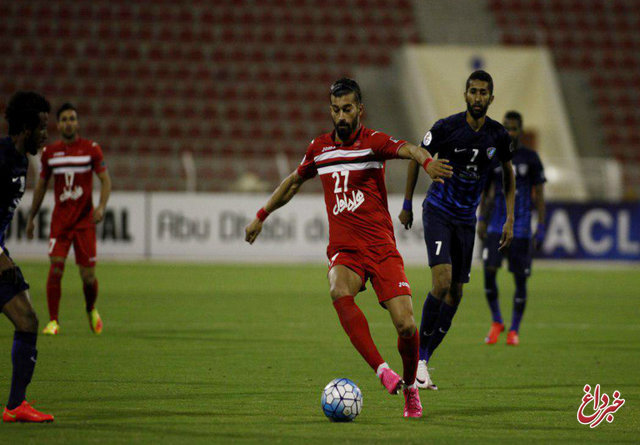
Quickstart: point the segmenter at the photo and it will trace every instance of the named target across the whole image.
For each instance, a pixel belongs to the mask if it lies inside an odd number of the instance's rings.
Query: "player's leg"
[[[0,254],[0,307],[2,311],[14,325],[15,329],[12,351],[12,363],[13,367],[10,394],[8,402],[3,414],[3,422],[33,422],[52,421],[53,417],[34,410],[26,401],[26,389],[31,380],[35,366],[37,357],[36,345],[38,326],[38,320],[27,293],[28,286],[19,268],[13,263],[6,253]]]
[[[54,335],[58,334],[60,330],[59,321],[59,309],[61,297],[61,283],[65,266],[65,261],[71,245],[71,239],[64,234],[59,234],[50,238],[49,243],[49,252],[50,266],[47,279],[46,290],[47,302],[50,320],[43,330],[43,334],[48,335]]]
[[[439,345],[449,329],[462,297],[462,283],[468,282],[470,272],[475,231],[473,226],[454,225],[451,229],[450,243],[449,247],[451,264],[439,265],[432,268],[433,292],[444,296],[426,348],[425,359],[427,363]]]
[[[435,329],[435,324],[443,301],[451,284],[451,247],[452,227],[440,213],[426,205],[423,209],[423,225],[429,265],[431,269],[432,287],[425,300],[422,312],[420,330],[420,361],[428,362],[427,351],[429,340]],[[427,366],[421,366],[425,371]]]
[[[395,246],[379,246],[369,248],[369,253],[365,256],[364,267],[378,298],[379,303],[388,310],[398,335],[397,346],[403,362],[403,377],[406,385],[414,385],[419,351],[419,335],[417,331],[413,311],[410,286],[404,270],[404,263],[402,258]]]
[[[427,362],[441,343],[451,327],[452,321],[457,311],[462,297],[463,283],[453,281],[442,304],[435,324],[436,328],[430,337],[429,342],[427,346],[426,357]]]
[[[523,317],[527,299],[527,279],[530,274],[531,262],[531,247],[529,238],[514,238],[509,253],[509,267],[514,276],[515,286],[511,327],[510,327],[507,338],[507,344],[515,346],[519,344],[519,330],[521,321]]]
[[[502,253],[498,250],[500,234],[489,233],[487,237],[483,251],[484,278],[485,284],[485,294],[492,316],[492,324],[485,338],[485,344],[495,344],[498,340],[500,333],[504,331],[504,324],[500,309],[498,297],[499,294],[496,280],[497,270],[501,267],[502,259]]]
[[[360,275],[353,270],[358,270],[354,260],[351,268],[342,264],[332,263],[328,275],[330,290],[330,294],[341,324],[356,349],[374,371],[380,376],[381,368],[385,363],[373,341],[367,320],[362,312],[355,302],[354,298],[363,286],[364,275]],[[338,260],[344,263],[352,262],[347,253],[340,253]]]
[[[95,226],[94,228],[78,231],[74,235],[73,243],[75,255],[83,285],[83,290],[85,301],[85,307],[89,321],[90,329],[97,334],[101,334],[103,327],[103,322],[95,306],[98,295],[98,281],[95,275],[96,253],[96,249]]]
[[[449,330],[462,298],[463,292],[463,284],[469,282],[475,235],[475,229],[473,225],[466,225],[458,224],[453,227],[451,241],[451,265],[450,269],[443,268],[434,278],[441,287],[450,283],[436,319],[432,333],[429,337],[425,357],[427,364],[442,341]],[[428,385],[436,389],[431,381]],[[443,291],[440,287],[439,293]]]
[[[413,314],[412,300],[410,295],[402,295],[383,302],[390,315],[398,334],[397,346],[403,362],[403,378],[405,385],[403,392],[405,400],[404,412],[403,413],[404,417],[421,417],[423,412],[421,401],[420,401],[416,379],[417,367],[419,359],[419,337]]]

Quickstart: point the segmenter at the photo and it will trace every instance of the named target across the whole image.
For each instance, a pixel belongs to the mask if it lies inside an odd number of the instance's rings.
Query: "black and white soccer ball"
[[[322,393],[321,400],[321,405],[324,413],[331,421],[340,422],[348,422],[354,420],[361,412],[363,400],[361,391],[357,385],[351,380],[347,378],[336,378],[326,385]]]

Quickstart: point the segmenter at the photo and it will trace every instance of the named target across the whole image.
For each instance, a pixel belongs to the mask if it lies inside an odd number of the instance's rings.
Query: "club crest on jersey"
[[[496,148],[494,147],[489,147],[487,150],[487,157],[490,159],[492,159],[496,152]]]
[[[518,172],[520,175],[521,176],[526,176],[526,175],[528,171],[528,165],[526,164],[520,164],[516,167],[518,168]]]
[[[423,141],[423,145],[426,146],[427,146],[431,143],[432,139],[432,135],[430,131],[428,131],[424,137]]]

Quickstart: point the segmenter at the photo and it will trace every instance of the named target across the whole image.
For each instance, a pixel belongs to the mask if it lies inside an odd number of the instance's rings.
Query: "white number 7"
[[[442,243],[442,241],[435,241],[436,246],[436,250],[435,254],[438,255],[439,255],[441,249]]]

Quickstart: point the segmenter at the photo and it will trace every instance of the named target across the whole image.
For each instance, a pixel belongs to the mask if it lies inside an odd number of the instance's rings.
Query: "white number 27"
[[[348,188],[348,182],[349,172],[350,171],[347,170],[340,172],[334,172],[332,175],[335,181],[335,185],[334,192],[335,193],[347,192]],[[340,187],[340,178],[341,174],[344,178],[344,183],[343,187]]]

